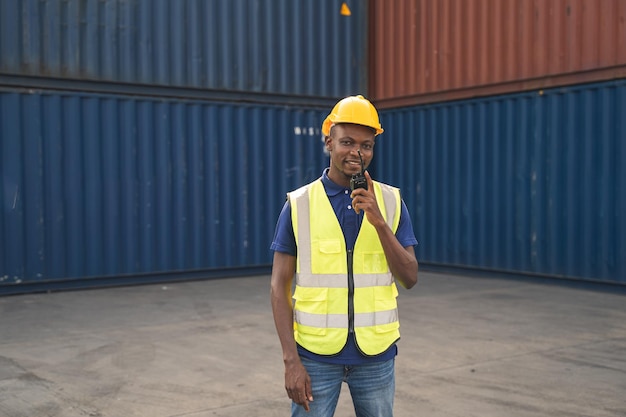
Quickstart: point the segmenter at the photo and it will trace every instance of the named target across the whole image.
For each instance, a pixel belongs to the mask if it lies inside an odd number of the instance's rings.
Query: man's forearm
[[[285,295],[280,293],[276,293],[273,287],[271,296],[273,313],[275,325],[283,353],[283,359],[286,363],[299,357],[298,356],[296,345],[293,334],[293,310],[290,302],[285,299]]]
[[[376,227],[390,270],[394,276],[404,288],[410,289],[417,283],[418,275],[418,263],[412,247],[406,248],[402,246],[387,224],[384,223]]]
[[[283,359],[286,361],[297,359],[298,355],[293,333],[293,309],[291,292],[293,277],[295,269],[295,257],[281,252],[275,252],[272,271],[270,295],[273,314],[275,325],[281,345],[283,353]]]

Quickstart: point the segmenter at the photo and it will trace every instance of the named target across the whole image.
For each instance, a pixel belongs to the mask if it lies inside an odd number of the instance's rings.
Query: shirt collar
[[[332,181],[328,176],[329,168],[326,168],[323,173],[321,179],[325,189],[328,196],[331,197],[335,196],[341,193],[345,193],[346,188],[339,185]]]

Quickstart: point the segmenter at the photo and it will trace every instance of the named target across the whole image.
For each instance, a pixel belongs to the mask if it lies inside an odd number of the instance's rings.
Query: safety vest
[[[296,284],[294,292],[294,335],[297,343],[311,352],[322,355],[333,355],[339,353],[346,344],[349,333],[354,331],[358,348],[364,354],[370,356],[382,353],[400,338],[397,304],[398,291],[375,228],[364,218],[357,237],[354,250],[348,251],[340,225],[320,179],[289,193],[293,227],[297,246],[296,275]],[[399,189],[377,182],[373,182],[376,197],[381,212],[394,234],[398,227],[401,209]]]

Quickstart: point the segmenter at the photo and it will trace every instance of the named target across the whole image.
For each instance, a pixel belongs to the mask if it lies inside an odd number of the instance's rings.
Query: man
[[[364,172],[367,188],[351,188],[351,179],[372,161],[376,135],[383,132],[376,109],[368,100],[359,95],[344,98],[337,103],[322,125],[326,149],[330,156],[330,165],[319,179],[290,193],[277,222],[275,236],[271,246],[274,254],[271,282],[271,300],[275,324],[282,348],[285,368],[285,387],[292,402],[292,416],[333,417],[343,381],[348,383],[357,417],[392,417],[395,386],[394,363],[397,352],[396,343],[400,336],[396,298],[398,293],[395,280],[408,289],[417,283],[418,265],[414,251],[415,239],[409,214],[398,189],[372,180],[368,172]],[[292,282],[295,274],[295,288],[292,294]]]

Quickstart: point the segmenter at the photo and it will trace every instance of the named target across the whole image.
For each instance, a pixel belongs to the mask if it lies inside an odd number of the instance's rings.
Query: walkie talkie
[[[361,172],[356,174],[351,177],[350,183],[350,187],[353,192],[356,189],[362,188],[366,190],[368,189],[367,179],[364,175],[365,169],[363,160],[361,155],[360,150],[357,150],[360,159],[361,167]]]

